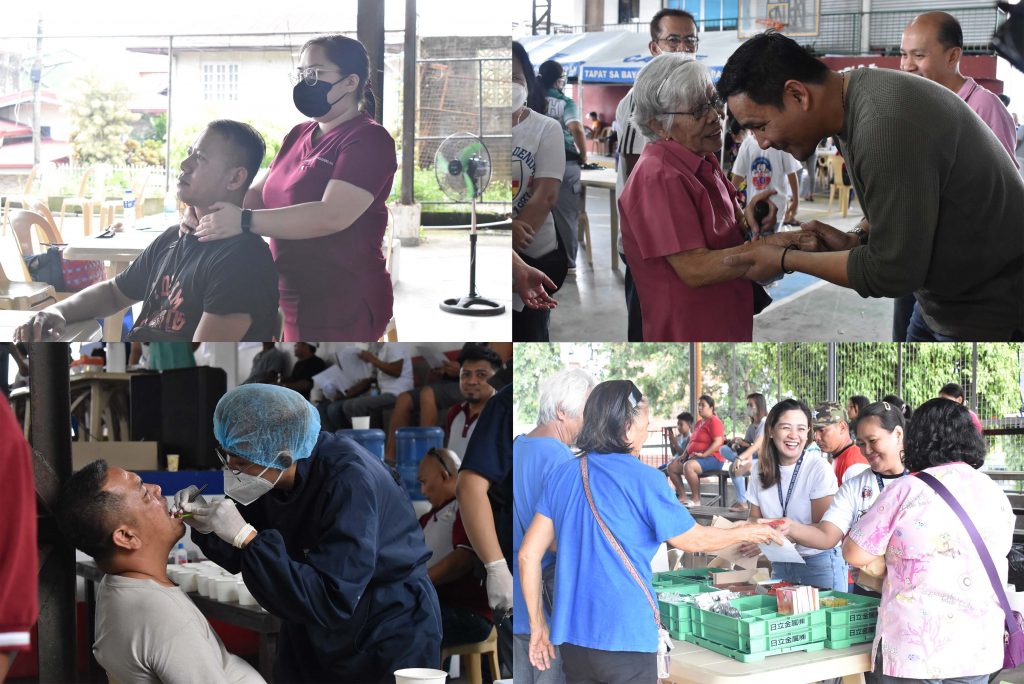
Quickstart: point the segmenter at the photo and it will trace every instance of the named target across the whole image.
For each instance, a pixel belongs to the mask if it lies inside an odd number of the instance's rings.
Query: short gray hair
[[[673,115],[664,113],[670,111],[690,111],[706,100],[708,89],[713,87],[711,76],[707,68],[689,53],[678,52],[674,53],[664,53],[656,57],[639,72],[633,88],[634,110],[631,121],[649,141],[658,137],[649,124],[655,119],[666,130],[671,127]]]
[[[581,415],[587,399],[596,382],[590,374],[580,369],[564,369],[545,379],[539,385],[538,425],[542,425],[555,420],[559,409],[574,418]]]

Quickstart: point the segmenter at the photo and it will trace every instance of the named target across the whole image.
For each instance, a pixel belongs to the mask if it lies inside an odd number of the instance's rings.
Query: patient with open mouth
[[[110,280],[97,283],[40,312],[14,332],[16,341],[56,341],[69,323],[107,317],[142,300],[142,309],[126,339],[130,341],[268,341],[279,337],[277,275],[268,243],[248,231],[229,239],[202,243],[191,233],[173,225],[153,241],[126,270]],[[258,132],[249,125],[227,119],[211,122],[189,149],[177,181],[178,199],[190,207],[201,218],[215,202],[232,202],[240,205],[263,159],[266,145]]]
[[[816,238],[797,232],[758,237],[760,230],[774,228],[777,210],[773,202],[764,202],[769,212],[758,220],[753,209],[775,192],[769,189],[752,197],[745,210],[740,208],[736,191],[723,172],[714,153],[722,148],[723,103],[718,97],[707,68],[683,52],[658,55],[640,71],[633,89],[633,122],[648,140],[619,200],[624,251],[638,290],[643,316],[643,341],[751,341],[756,285],[742,278],[743,269],[723,265],[723,257],[749,249],[753,238],[784,246],[799,242],[806,251],[816,249]]]
[[[61,532],[80,550],[92,556],[100,569],[107,573],[97,588],[94,654],[112,680],[123,683],[218,682],[257,684],[265,680],[243,659],[229,653],[198,608],[166,575],[167,556],[185,531],[183,522],[171,516],[159,486],[143,483],[138,475],[97,460],[71,475],[58,500],[55,513]]]

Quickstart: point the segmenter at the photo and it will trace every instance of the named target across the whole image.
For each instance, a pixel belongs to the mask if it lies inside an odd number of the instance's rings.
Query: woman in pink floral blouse
[[[916,477],[904,477],[887,485],[873,507],[855,524],[843,546],[844,558],[853,565],[863,567],[884,558],[886,572],[873,651],[875,670],[886,684],[922,680],[985,684],[989,674],[1002,669],[1004,615],[973,543],[956,514],[930,487]],[[975,523],[992,557],[1003,584],[1007,576],[1007,557],[1011,544],[1015,518],[1005,493],[984,473],[977,470],[983,465],[985,446],[965,407],[940,398],[927,401],[914,415],[905,437],[905,465],[910,472],[927,471],[946,486]]]

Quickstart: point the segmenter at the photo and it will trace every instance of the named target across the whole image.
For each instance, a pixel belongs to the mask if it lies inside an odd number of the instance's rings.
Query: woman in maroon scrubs
[[[284,340],[378,340],[392,316],[393,292],[381,247],[388,216],[386,204],[397,166],[394,139],[372,116],[374,105],[368,78],[369,66],[367,51],[359,41],[340,35],[314,37],[302,47],[292,95],[297,109],[312,120],[296,125],[286,136],[266,175],[249,189],[244,201],[244,208],[220,202],[199,223],[195,233],[201,241],[225,239],[247,230],[269,238],[279,276],[280,305],[284,315]]]

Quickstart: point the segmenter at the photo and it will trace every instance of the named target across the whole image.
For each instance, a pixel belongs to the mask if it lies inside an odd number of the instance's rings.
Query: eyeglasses
[[[310,86],[316,85],[319,80],[319,73],[324,72],[343,73],[339,70],[335,69],[325,69],[317,67],[315,68],[298,68],[290,75],[290,79],[293,84],[298,84],[301,80]]]
[[[233,468],[229,465],[228,458],[233,456],[237,458],[243,458],[227,451],[218,446],[219,447],[215,447],[215,452],[222,464],[224,469],[233,474],[236,478],[243,472],[239,469]]]
[[[689,48],[695,49],[698,47],[700,40],[698,36],[693,34],[685,36],[681,36],[677,34],[671,34],[666,37],[657,39],[657,43],[665,43],[674,48],[678,48],[684,44]]]
[[[692,111],[688,112],[664,112],[667,114],[675,114],[692,116],[699,120],[705,118],[713,109],[720,118],[724,113],[725,103],[717,94]]]
[[[453,474],[449,469],[444,459],[439,451],[435,448],[430,448],[426,454],[426,455],[435,457],[438,461],[448,476],[452,476]]]

